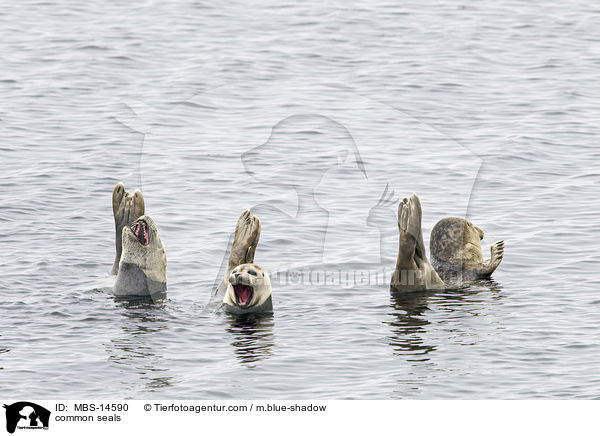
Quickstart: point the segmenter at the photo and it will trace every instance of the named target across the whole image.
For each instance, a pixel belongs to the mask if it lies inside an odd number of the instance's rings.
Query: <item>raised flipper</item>
[[[410,269],[416,269],[415,252],[417,244],[417,239],[420,232],[421,221],[420,202],[414,193],[410,200],[404,198],[400,203],[398,209],[398,223],[400,235],[399,238],[399,251],[397,261],[397,268]]]
[[[409,199],[403,199],[399,206],[398,212],[399,240],[399,248],[396,268],[392,277],[391,286],[393,290],[407,290],[434,289],[443,287],[443,282],[428,261],[424,244],[421,224],[422,212],[420,201],[417,195],[413,194]]]
[[[238,220],[230,253],[228,268],[226,277],[228,277],[232,269],[239,265],[247,263],[253,263],[255,251],[260,237],[260,220],[255,216],[251,216],[250,210],[245,210],[241,215]]]
[[[137,189],[133,195],[126,191],[123,183],[118,183],[113,190],[112,201],[113,213],[115,224],[115,240],[116,256],[111,273],[115,275],[117,274],[122,251],[122,230],[125,226],[129,226],[141,216],[145,215],[145,208],[143,194]]]
[[[504,241],[500,241],[493,244],[490,249],[491,253],[491,257],[489,260],[485,261],[483,265],[473,269],[476,273],[478,278],[486,278],[490,276],[497,269],[501,262],[503,258],[504,252]]]

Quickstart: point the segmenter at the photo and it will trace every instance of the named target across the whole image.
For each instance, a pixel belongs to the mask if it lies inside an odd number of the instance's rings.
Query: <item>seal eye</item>
[[[252,270],[248,270],[248,272],[247,270],[248,274],[255,276],[257,276],[257,275],[256,271]]]

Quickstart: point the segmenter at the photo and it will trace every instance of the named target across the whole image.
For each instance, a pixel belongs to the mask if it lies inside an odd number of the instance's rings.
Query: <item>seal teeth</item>
[[[131,225],[130,228],[140,243],[144,245],[148,245],[149,241],[149,235],[148,224],[144,221],[137,221]]]

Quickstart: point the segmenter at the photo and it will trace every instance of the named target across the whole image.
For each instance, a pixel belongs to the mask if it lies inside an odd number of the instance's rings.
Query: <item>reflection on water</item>
[[[122,329],[133,336],[138,336],[163,330],[168,327],[165,311],[167,300],[163,299],[158,300],[143,298],[129,298],[127,299],[114,299],[122,310],[121,313],[125,319]]]
[[[500,292],[502,289],[502,285],[494,280],[493,278],[484,279],[478,280],[470,284],[474,287],[479,287],[480,289],[487,290],[491,291],[490,297],[495,300],[498,300],[502,298],[502,294]]]
[[[274,343],[273,327],[274,325],[272,312],[262,314],[251,314],[243,316],[236,316],[228,314],[229,327],[225,330],[232,335],[232,340],[231,344],[234,348],[234,352],[239,361],[245,364],[253,363],[267,358],[271,356]]]
[[[394,349],[395,354],[400,355],[408,355],[410,361],[428,361],[430,357],[426,356],[431,352],[435,351],[436,347],[432,345],[428,345],[424,343],[424,336],[426,332],[426,328],[430,323],[423,314],[430,309],[427,307],[428,292],[400,293],[395,292],[391,294],[391,302],[390,306],[396,319],[388,324],[392,327],[392,336],[389,337],[390,344]]]
[[[152,391],[172,385],[172,377],[163,375],[159,377],[157,373],[164,373],[168,371],[167,365],[163,365],[162,347],[157,347],[152,341],[154,335],[169,328],[168,320],[165,311],[167,299],[132,298],[126,299],[115,299],[117,305],[116,309],[123,315],[121,327],[121,334],[105,345],[109,356],[109,360],[117,364],[126,366],[132,369],[144,385],[142,389]]]
[[[427,337],[436,322],[435,313],[443,313],[443,324],[462,318],[481,316],[490,310],[490,300],[498,302],[502,297],[501,286],[491,278],[471,283],[460,288],[437,292],[433,291],[415,292],[391,292],[390,299],[390,306],[394,320],[388,323],[391,327],[391,335],[388,339],[396,355],[405,356],[407,361],[416,362],[428,362],[431,358],[431,353],[435,352],[438,346],[428,343]],[[464,329],[465,323],[450,326],[457,336],[470,336],[471,332],[459,331]],[[437,328],[442,322],[438,322]]]

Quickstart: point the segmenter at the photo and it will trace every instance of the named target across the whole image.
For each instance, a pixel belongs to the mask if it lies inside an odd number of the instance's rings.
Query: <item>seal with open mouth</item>
[[[439,289],[454,285],[463,280],[476,280],[490,277],[502,260],[504,251],[504,241],[497,242],[491,248],[491,259],[484,261],[479,240],[483,238],[483,231],[463,218],[444,218],[438,222],[432,231],[430,241],[430,248],[432,252],[432,264],[427,258],[421,226],[422,212],[420,201],[417,195],[413,194],[409,199],[403,199],[398,208],[398,224],[400,232],[398,257],[396,267],[390,283],[391,290],[396,291]]]
[[[116,257],[112,273],[117,275],[113,290],[114,294],[118,296],[149,296],[166,291],[166,254],[161,240],[158,234],[158,229],[153,219],[148,216],[144,215],[144,199],[142,193],[137,189],[133,195],[126,192],[123,184],[118,182],[113,191],[112,202],[116,233]]]
[[[151,296],[166,290],[166,254],[155,223],[149,216],[144,215],[139,218],[129,227],[124,227],[122,235],[123,248],[116,280],[114,286],[114,294],[120,296]]]
[[[260,222],[257,216],[251,216],[250,210],[245,210],[239,217],[231,250],[227,272],[224,280],[227,287],[223,301],[224,310],[230,313],[240,314],[272,311],[271,284],[267,272],[261,267],[253,263],[254,255],[260,235]]]

